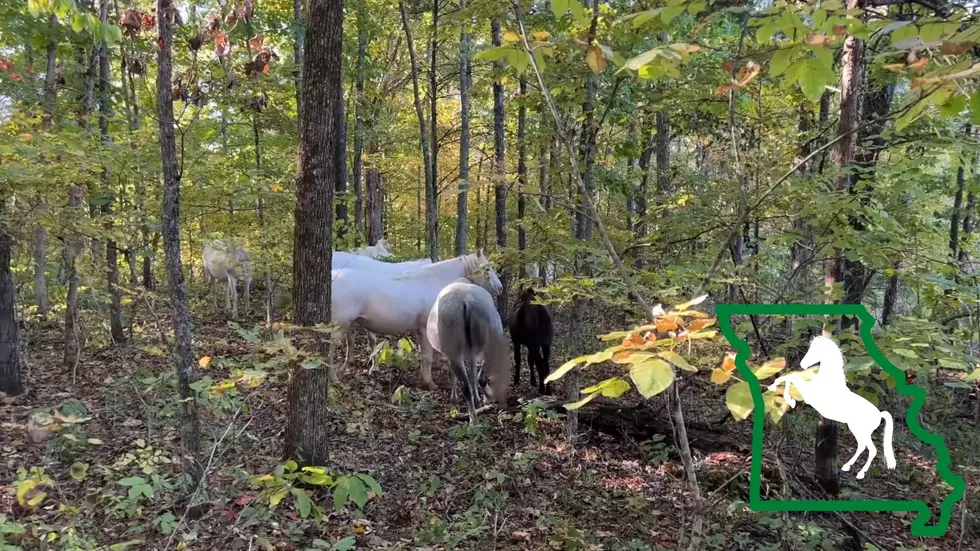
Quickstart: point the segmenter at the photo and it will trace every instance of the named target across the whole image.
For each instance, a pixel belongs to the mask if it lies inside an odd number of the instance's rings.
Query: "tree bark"
[[[359,10],[357,22],[358,32],[358,49],[355,82],[355,130],[353,160],[353,183],[355,190],[355,244],[359,244],[362,236],[366,236],[362,193],[363,185],[363,157],[364,135],[365,83],[367,36],[366,23],[364,10]]]
[[[267,327],[271,324],[275,309],[274,302],[272,280],[271,274],[266,266],[263,269],[263,282],[265,289],[265,301],[266,321]],[[258,107],[253,111],[252,118],[253,136],[256,169],[260,174],[262,170],[261,135],[258,121],[259,113]],[[261,194],[257,200],[257,217],[260,228],[264,228],[265,224],[265,211],[264,202]],[[268,252],[268,246],[263,238],[261,248],[264,255]],[[246,304],[246,311],[248,311],[250,305]]]
[[[303,101],[302,86],[304,79],[304,30],[305,26],[304,17],[304,0],[293,0],[293,5],[295,32],[293,45],[294,49],[294,62],[296,66],[294,76],[297,106],[297,114],[298,124],[300,124],[303,111],[302,99]]]
[[[525,102],[525,97],[527,93],[527,83],[525,78],[521,77],[519,83],[519,90],[521,101],[518,112],[518,127],[517,131],[518,153],[518,214],[518,249],[520,253],[520,260],[519,277],[523,279],[527,277],[527,268],[524,252],[526,248],[526,230],[524,226],[524,221],[526,205],[525,190],[527,183],[527,149],[526,138],[527,110]]]
[[[337,232],[338,239],[345,237],[348,231],[348,212],[346,152],[346,120],[343,96],[343,86],[339,85],[338,114],[337,161],[337,173],[335,187],[336,218],[339,222]]]
[[[74,236],[68,240],[66,250],[68,269],[68,286],[66,302],[66,311],[64,334],[63,366],[74,375],[80,355],[81,341],[77,326],[77,305],[79,281],[78,270],[78,259],[83,252],[84,242],[81,238]],[[74,221],[79,219],[74,213],[82,209],[84,201],[83,189],[77,185],[71,185],[69,189],[69,200],[68,205]]]
[[[847,36],[843,45],[841,83],[841,102],[838,126],[838,136],[842,136],[837,145],[834,156],[835,167],[841,174],[834,183],[834,188],[838,191],[846,191],[849,186],[849,179],[842,171],[853,162],[856,140],[855,129],[858,119],[858,99],[863,41],[853,36]],[[827,494],[834,496],[838,495],[840,490],[838,451],[838,423],[821,418],[817,428],[815,458],[815,475],[818,482]],[[834,285],[849,276],[842,272],[844,252],[838,249],[831,260],[828,260],[825,269],[824,282],[828,295],[828,302],[834,302],[832,296]],[[857,9],[861,7],[862,0],[847,0],[847,9]]]
[[[426,118],[423,112],[421,94],[419,83],[419,70],[407,12],[403,0],[399,0],[399,7],[411,63],[411,77],[413,85],[413,101],[420,129],[420,145],[425,173],[426,213],[426,225],[427,241],[430,259],[434,262],[438,260],[438,243],[436,237],[435,183],[433,177],[432,170],[433,166],[430,154],[430,139],[426,127]]]
[[[105,218],[109,236],[106,241],[106,272],[108,289],[110,294],[110,306],[109,315],[111,338],[116,343],[124,342],[126,338],[122,322],[121,294],[119,286],[118,244],[111,236],[113,224],[111,217],[114,194],[110,188],[109,169],[103,165],[102,180],[104,191],[111,200],[102,207],[102,213]],[[104,38],[98,46],[99,86],[99,119],[100,137],[103,148],[110,143],[109,128],[110,106],[110,82],[108,48],[107,43]],[[100,11],[100,20],[105,24],[108,20],[109,0],[101,0]]]
[[[468,235],[468,206],[470,135],[470,86],[471,72],[469,56],[470,50],[466,21],[463,22],[460,35],[460,121],[459,170],[459,179],[457,201],[457,215],[455,241],[455,254],[459,256],[466,255]],[[466,11],[466,0],[460,0],[460,11]]]
[[[507,190],[505,160],[505,138],[504,129],[505,119],[503,83],[498,79],[493,82],[493,102],[494,162],[493,167],[496,240],[498,251],[502,252],[506,245],[507,238],[506,231],[506,208]],[[498,311],[502,319],[506,319],[509,304],[508,299],[509,284],[507,268],[500,269],[499,277],[503,288],[497,299]],[[492,44],[496,47],[500,47],[502,43],[502,33],[500,19],[495,19],[491,21]],[[494,62],[498,72],[502,66],[502,62]]]
[[[960,256],[960,239],[959,234],[961,217],[963,206],[963,198],[966,180],[965,167],[965,159],[961,158],[957,169],[956,184],[956,189],[953,208],[950,216],[949,245],[951,251],[951,255],[954,260],[959,260]],[[966,136],[970,137],[972,130],[971,126],[968,122],[965,129]]]
[[[172,72],[173,27],[176,9],[171,0],[157,0],[157,20],[159,36],[157,86],[158,117],[163,179],[162,227],[163,243],[173,317],[174,341],[174,360],[179,382],[181,441],[185,474],[189,474],[196,485],[202,474],[200,455],[201,442],[196,397],[191,385],[196,380],[194,355],[192,345],[192,327],[188,300],[181,259],[179,200],[181,176],[176,147],[172,87]]]
[[[366,168],[365,175],[365,206],[366,216],[365,221],[366,225],[367,241],[369,245],[375,245],[383,236],[382,201],[380,186],[380,175],[378,167],[371,162]],[[376,144],[373,140],[367,148],[369,154],[377,153]]]
[[[15,301],[16,290],[11,267],[12,246],[13,240],[6,228],[6,220],[0,226],[0,391],[14,397],[24,392],[24,382],[22,378],[19,332],[16,316]],[[5,209],[6,201],[0,202],[0,209]]]
[[[43,319],[47,319],[50,307],[47,290],[46,270],[47,266],[47,230],[39,223],[34,231],[33,243],[34,247],[34,290],[39,316]],[[44,132],[51,132],[56,104],[56,43],[53,39],[48,42],[47,49],[45,79],[43,89],[43,110],[41,127]],[[43,197],[38,193],[38,212],[42,214],[48,212],[48,207]],[[58,24],[56,16],[51,15],[49,20],[52,36]]]
[[[439,156],[438,115],[437,105],[438,91],[438,74],[437,69],[439,8],[440,0],[432,0],[432,33],[431,40],[429,80],[430,120],[431,127],[429,137],[430,137],[431,157],[430,183],[431,189],[427,190],[427,204],[426,215],[430,242],[434,242],[435,250],[438,256],[438,191],[436,187],[438,179]],[[430,254],[434,246],[430,245]],[[431,258],[435,261],[436,257]]]
[[[317,74],[320,85],[304,87],[299,150],[300,171],[295,212],[293,279],[294,320],[297,325],[306,326],[331,322],[331,294],[333,193],[340,163],[338,145],[340,118],[342,46],[344,0],[309,0],[304,74]],[[329,445],[327,426],[324,422],[329,381],[328,368],[306,369],[297,364],[293,367],[288,394],[288,419],[284,450],[284,455],[307,465],[325,465],[328,459]]]

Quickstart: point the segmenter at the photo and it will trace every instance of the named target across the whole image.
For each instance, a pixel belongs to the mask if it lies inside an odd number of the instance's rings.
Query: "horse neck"
[[[462,257],[455,258],[421,266],[413,270],[402,275],[399,279],[429,281],[450,282],[462,277],[466,276],[466,267]]]
[[[822,381],[834,381],[832,382],[846,381],[844,373],[844,365],[843,358],[840,354],[829,351],[820,358],[820,367],[814,377]]]

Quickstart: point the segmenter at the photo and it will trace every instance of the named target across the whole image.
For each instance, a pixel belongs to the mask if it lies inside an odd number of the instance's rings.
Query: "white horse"
[[[382,238],[375,245],[362,247],[354,251],[354,254],[371,258],[387,258],[392,256],[392,249],[390,244],[386,239]]]
[[[355,323],[374,333],[390,335],[415,332],[420,335],[421,360],[420,373],[422,385],[431,390],[436,388],[431,376],[433,352],[426,335],[426,325],[430,311],[440,292],[445,286],[462,277],[489,288],[495,294],[502,292],[502,284],[481,250],[478,254],[470,254],[420,267],[401,274],[391,274],[353,269],[333,270],[331,320],[340,327],[333,335],[329,357],[333,358],[333,348],[337,339],[346,335],[348,350],[344,364],[345,369],[352,360],[352,338],[351,325]],[[331,380],[337,381],[337,374],[331,368]]]
[[[203,254],[205,278],[210,284],[216,312],[218,311],[217,286],[219,280],[224,280],[227,284],[225,296],[226,300],[226,309],[231,310],[233,318],[238,319],[238,304],[237,282],[240,277],[244,283],[245,307],[247,311],[250,303],[251,265],[248,254],[242,249],[225,240],[217,240],[206,246]]]
[[[476,422],[477,404],[486,379],[489,378],[490,391],[488,397],[495,399],[500,407],[506,406],[506,394],[509,377],[507,357],[507,347],[503,332],[503,325],[491,295],[484,289],[463,278],[446,286],[438,295],[429,313],[425,335],[433,350],[440,352],[448,359],[456,381],[461,381],[471,424]],[[483,369],[478,369],[477,360],[483,360]]]
[[[779,377],[767,388],[774,392],[780,383],[784,383],[783,398],[792,409],[797,402],[790,394],[790,385],[796,386],[805,401],[826,419],[845,423],[855,437],[858,445],[857,451],[841,469],[847,472],[866,448],[869,452],[866,462],[857,475],[857,479],[863,479],[877,451],[872,439],[873,432],[877,429],[883,418],[885,423],[883,445],[887,469],[895,469],[896,463],[892,444],[893,420],[889,411],[881,411],[866,399],[850,391],[847,387],[843,369],[844,359],[838,346],[830,338],[819,336],[812,341],[807,353],[801,362],[801,368],[806,369],[818,363],[820,368],[810,381],[806,381],[797,373],[791,373]]]
[[[348,252],[338,251],[334,251],[332,255],[332,269],[336,270],[346,268],[372,271],[381,271],[387,274],[401,274],[416,268],[431,264],[431,260],[427,258],[420,259],[401,262],[383,262],[372,257]]]

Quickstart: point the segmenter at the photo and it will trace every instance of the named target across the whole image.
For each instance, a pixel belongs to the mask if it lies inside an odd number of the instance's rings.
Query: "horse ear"
[[[485,257],[484,251],[483,247],[479,248],[477,253],[478,257],[482,258]]]

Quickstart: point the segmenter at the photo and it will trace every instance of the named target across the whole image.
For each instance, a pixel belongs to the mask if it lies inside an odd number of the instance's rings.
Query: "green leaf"
[[[140,477],[130,477],[122,479],[117,482],[122,485],[131,487],[135,486],[144,485],[146,484],[146,480]]]
[[[750,388],[747,382],[739,382],[729,387],[726,393],[726,404],[735,419],[740,421],[746,419],[752,412],[754,405]]]
[[[969,383],[974,382],[980,379],[980,368],[978,368],[964,378],[963,381]]]
[[[827,83],[818,61],[815,57],[805,60],[805,70],[800,72],[798,80],[801,90],[810,102],[815,102],[819,101],[825,89]]]
[[[786,48],[777,50],[773,55],[770,61],[770,75],[774,77],[783,73],[790,64],[796,53],[796,48]]]
[[[775,34],[781,30],[781,21],[772,20],[762,25],[756,32],[757,41],[761,44],[768,44]]]
[[[510,65],[519,73],[523,73],[527,68],[530,63],[530,59],[526,52],[515,48],[511,48],[507,58]]]
[[[357,538],[354,536],[349,536],[337,541],[332,547],[332,551],[348,551],[356,546]]]
[[[284,488],[269,496],[269,502],[271,507],[276,507],[285,497],[288,493],[288,488]]]
[[[283,465],[284,469],[288,472],[292,472],[296,470],[298,466],[295,460],[290,459],[283,463]]]
[[[662,392],[669,387],[674,380],[675,376],[673,369],[669,364],[662,360],[658,359],[652,359],[633,366],[629,373],[632,380],[638,391],[646,398],[650,398]]]
[[[297,510],[300,514],[300,516],[304,518],[308,517],[312,509],[312,502],[306,492],[299,488],[292,488],[290,491],[295,499],[294,503],[295,503]]]
[[[364,482],[367,486],[370,491],[374,493],[380,498],[383,494],[382,487],[374,478],[369,475],[363,474],[357,474],[356,476]]]
[[[688,7],[682,4],[681,4],[674,6],[669,6],[664,8],[660,15],[661,20],[666,24],[668,24],[674,19],[683,13]]]
[[[71,465],[70,471],[72,478],[76,480],[81,480],[86,477],[88,468],[88,464],[79,462],[76,462]]]
[[[344,509],[349,495],[349,489],[344,478],[341,478],[333,488],[334,507],[335,511],[340,511]]]
[[[677,367],[686,371],[692,372],[696,372],[699,370],[695,367],[690,365],[685,358],[673,351],[664,351],[659,353],[660,357],[668,361]]]
[[[970,97],[970,101],[971,121],[974,124],[980,124],[980,91],[978,91],[973,93]]]
[[[896,348],[891,351],[896,354],[908,358],[916,359],[919,357],[913,350],[900,348]]]
[[[83,14],[77,13],[72,16],[71,26],[72,30],[77,33],[81,32],[85,27],[85,18]]]
[[[907,24],[895,30],[891,33],[891,40],[893,45],[916,37],[920,34],[917,26],[913,24]]]
[[[765,379],[785,369],[786,363],[784,358],[778,358],[764,363],[764,364],[755,370],[753,372],[760,381]]]
[[[939,110],[941,115],[945,118],[951,118],[957,115],[965,109],[968,101],[967,97],[962,94],[956,94],[944,104],[940,106]]]
[[[510,46],[499,46],[478,52],[473,58],[477,60],[490,61],[498,61],[502,60],[508,56],[510,52],[514,50],[514,48]]]
[[[620,377],[613,377],[591,386],[580,391],[585,394],[599,393],[606,397],[614,398],[619,396],[628,391],[630,387],[626,381]]]

